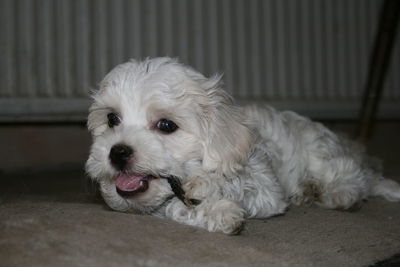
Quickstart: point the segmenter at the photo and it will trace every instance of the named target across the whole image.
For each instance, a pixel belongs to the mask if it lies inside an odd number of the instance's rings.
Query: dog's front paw
[[[175,198],[171,202],[166,208],[166,217],[170,218],[180,223],[191,225],[196,225],[194,222],[194,215],[193,217],[194,210],[192,209],[188,209],[179,199]]]
[[[212,201],[208,200],[203,202],[194,208],[187,208],[179,199],[173,199],[166,209],[166,216],[180,223],[200,227],[206,229],[211,232],[221,232],[232,235],[237,234],[242,230],[245,213],[244,209],[235,202],[222,199],[223,200]]]
[[[245,210],[236,203],[232,201],[222,199],[218,201],[212,205],[207,213],[207,229],[212,232],[222,232],[226,234],[234,235],[239,233],[243,228],[244,218],[245,214]]]
[[[219,198],[220,196],[219,188],[217,185],[215,181],[214,182],[214,183],[207,178],[209,177],[201,177],[193,176],[195,177],[191,177],[188,181],[183,184],[183,188],[187,197],[200,200],[211,197],[215,197]]]

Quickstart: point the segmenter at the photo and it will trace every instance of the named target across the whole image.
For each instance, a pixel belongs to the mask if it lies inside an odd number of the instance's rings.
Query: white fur
[[[181,223],[197,226],[213,231],[236,234],[245,218],[265,218],[284,213],[289,204],[315,204],[328,208],[348,209],[370,196],[382,196],[391,201],[400,201],[400,186],[393,181],[384,179],[379,172],[368,166],[368,158],[361,147],[345,138],[336,135],[322,125],[292,112],[281,112],[269,107],[260,108],[253,106],[243,108],[234,106],[230,97],[222,88],[219,76],[208,78],[171,58],[153,58],[141,62],[133,60],[117,66],[101,82],[99,91],[94,93],[87,125],[93,136],[93,143],[86,167],[88,174],[100,184],[101,191],[107,204],[114,210],[151,214],[170,218]],[[118,172],[111,166],[108,156],[112,145],[122,142],[134,148],[135,154],[128,170],[132,172],[153,175],[157,177],[173,175],[181,178],[188,197],[202,200],[201,204],[193,208],[188,208],[176,198],[170,199],[173,195],[166,179],[151,179],[149,190],[132,197],[122,197],[118,194],[113,180]],[[162,118],[166,118],[175,122],[180,127],[176,132],[166,135],[154,129],[153,123]],[[120,125],[109,129],[106,115],[111,112],[117,112],[122,120]]]

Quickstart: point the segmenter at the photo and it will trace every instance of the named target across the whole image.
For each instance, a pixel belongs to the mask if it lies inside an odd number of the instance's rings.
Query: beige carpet
[[[174,222],[147,216],[120,213],[109,210],[95,194],[86,192],[82,175],[78,172],[29,175],[9,175],[2,178],[7,186],[3,187],[0,208],[0,252],[1,266],[203,266],[258,266],[262,265],[281,266],[295,265],[304,266],[365,266],[392,256],[400,251],[400,203],[390,203],[380,199],[374,199],[365,204],[361,210],[353,213],[302,207],[292,207],[286,215],[264,220],[249,220],[240,236],[228,236],[178,224]]]

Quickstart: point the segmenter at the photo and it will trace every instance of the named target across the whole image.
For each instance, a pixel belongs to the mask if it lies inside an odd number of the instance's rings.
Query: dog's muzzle
[[[127,172],[127,166],[134,153],[133,149],[131,147],[124,144],[116,144],[110,149],[109,158],[111,163],[116,170],[120,171],[120,173],[114,177],[114,180],[118,194],[124,197],[134,196],[138,193],[147,191],[149,186],[149,182],[153,177],[150,175],[134,173]]]
[[[116,169],[121,171],[124,170],[128,163],[134,152],[132,148],[129,146],[122,144],[115,144],[111,149],[109,154],[109,158],[111,162],[111,163]]]

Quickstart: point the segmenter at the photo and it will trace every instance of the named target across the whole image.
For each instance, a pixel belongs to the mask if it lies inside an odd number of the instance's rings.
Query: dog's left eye
[[[174,122],[166,119],[162,119],[157,122],[156,127],[161,131],[165,133],[171,133],[175,131],[179,128]]]
[[[107,113],[108,123],[109,127],[111,128],[118,125],[120,123],[120,119],[116,113],[109,113],[108,115]]]

